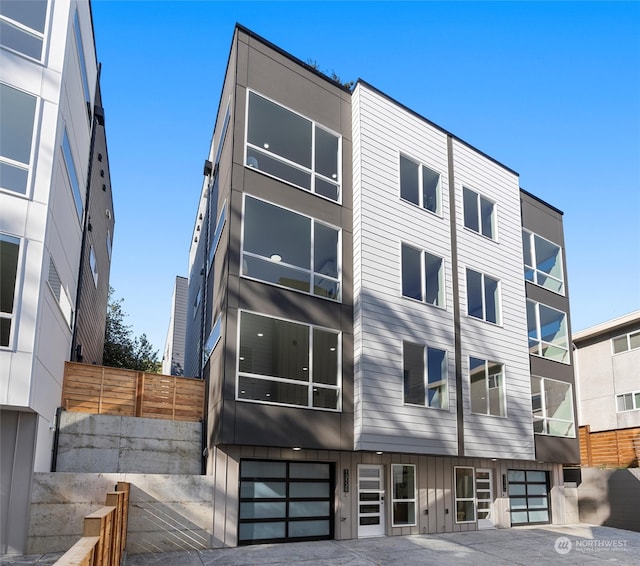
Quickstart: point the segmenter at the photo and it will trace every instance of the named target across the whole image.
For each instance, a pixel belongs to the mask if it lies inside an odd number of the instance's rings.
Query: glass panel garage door
[[[333,513],[334,484],[333,463],[242,460],[240,466],[240,497],[238,543],[242,545],[273,542],[333,539],[334,535]]]
[[[508,477],[509,503],[512,526],[527,524],[545,524],[550,522],[549,476],[547,471],[529,470],[508,470]]]

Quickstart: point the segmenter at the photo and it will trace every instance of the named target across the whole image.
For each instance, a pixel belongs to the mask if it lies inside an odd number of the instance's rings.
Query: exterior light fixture
[[[303,449],[300,447],[293,447],[293,450],[296,451],[300,451]]]
[[[275,253],[270,256],[270,260],[273,262],[278,262],[282,261],[282,259],[281,255]]]
[[[269,149],[270,146],[269,143],[264,143],[263,146],[265,149]]]
[[[260,332],[258,333],[257,334],[258,337],[263,337],[264,335],[264,334]]]
[[[378,455],[382,455],[384,453],[381,451],[376,451],[377,456]]]

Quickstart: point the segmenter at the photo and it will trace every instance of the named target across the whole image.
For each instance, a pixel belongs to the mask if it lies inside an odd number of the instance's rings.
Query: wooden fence
[[[84,517],[83,537],[73,546],[56,562],[54,566],[120,566],[126,542],[127,531],[130,484],[126,482],[118,482],[115,492],[106,493],[106,506]]]
[[[634,428],[596,432],[591,432],[588,424],[579,428],[581,465],[586,466],[617,467],[638,467],[640,459],[640,428]]]
[[[205,382],[199,379],[170,376],[71,362],[66,362],[65,367],[61,405],[69,411],[125,416],[131,416],[196,422],[202,419],[204,414]]]

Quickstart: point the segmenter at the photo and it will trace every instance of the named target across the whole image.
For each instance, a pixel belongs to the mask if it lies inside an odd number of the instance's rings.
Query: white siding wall
[[[76,297],[82,230],[64,165],[61,147],[65,124],[68,132],[82,197],[85,198],[90,139],[90,124],[88,120],[73,26],[74,15],[77,6],[82,35],[91,100],[95,95],[97,68],[89,2],[70,0],[50,0],[48,24],[45,29],[43,63],[33,62],[9,51],[0,48],[0,81],[37,97],[35,132],[32,142],[31,176],[26,196],[0,190],[0,230],[21,238],[21,260],[16,291],[13,341],[9,349],[0,351],[0,374],[8,377],[0,390],[0,404],[29,408],[39,413],[35,471],[49,471],[52,433],[49,429],[59,404],[64,361],[69,358],[72,332],[48,286],[49,259],[53,258],[61,282],[74,306]]]
[[[519,187],[517,176],[454,139],[453,153],[456,199],[456,215],[458,251],[458,274],[460,285],[462,361],[465,452],[466,456],[533,459],[534,455],[526,313],[525,287],[522,267],[523,263]],[[471,413],[469,390],[469,356],[504,363],[506,390],[506,417],[486,416]],[[467,267],[500,280],[502,324],[496,325],[467,316],[466,271]],[[494,241],[464,227],[462,192],[463,185],[497,203],[497,239]]]
[[[352,99],[354,138],[354,243],[355,349],[355,448],[365,450],[390,450],[416,453],[455,454],[457,449],[452,274],[449,215],[446,135],[361,84],[357,87]],[[445,410],[403,405],[403,340],[443,349],[448,352],[449,408]],[[442,309],[401,297],[401,245],[403,241],[445,259],[446,308]],[[399,158],[400,152],[440,173],[443,213],[440,217],[400,199],[399,182]]]

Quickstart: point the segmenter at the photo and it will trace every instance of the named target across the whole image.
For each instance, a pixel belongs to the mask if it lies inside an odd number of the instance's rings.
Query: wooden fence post
[[[142,416],[142,412],[144,392],[144,384],[145,372],[137,372],[136,385],[136,393],[135,412],[135,416],[138,417]]]

